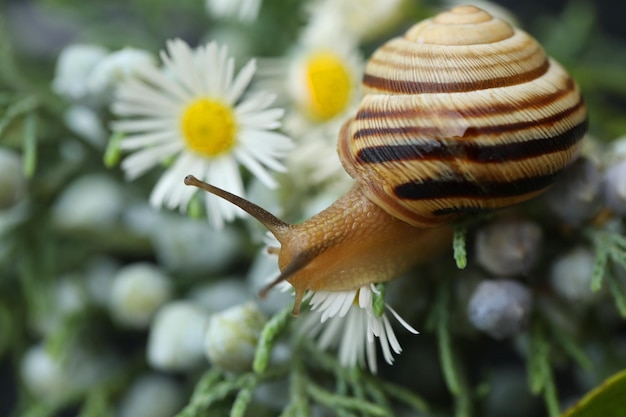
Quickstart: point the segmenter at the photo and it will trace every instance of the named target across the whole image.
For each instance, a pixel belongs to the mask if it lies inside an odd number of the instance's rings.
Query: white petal
[[[237,99],[241,96],[243,92],[249,84],[256,70],[256,60],[250,60],[239,72],[234,80],[227,93],[225,98],[228,103],[231,104],[235,103]]]
[[[162,52],[161,57],[166,67],[170,69],[172,74],[175,78],[185,89],[190,96],[195,95],[201,89],[202,84],[194,58],[193,52],[186,43],[179,39],[169,40],[167,46],[170,56]]]
[[[327,299],[332,300],[332,302],[322,311],[322,316],[321,321],[324,322],[328,318],[336,316],[343,308],[347,301],[349,306],[354,298],[354,293],[341,291],[334,294]]]
[[[181,105],[181,100],[171,96],[163,91],[141,81],[133,79],[127,82],[123,82],[117,90],[112,108],[113,112],[119,115],[152,115],[171,116],[177,113]]]
[[[162,160],[175,154],[182,149],[183,145],[177,142],[168,142],[168,143],[139,151],[136,152],[125,158],[121,165],[129,179],[133,179],[142,174],[152,167],[160,163]]]
[[[376,345],[374,341],[370,341],[372,342],[367,342],[365,343],[365,347],[367,358],[368,367],[373,374],[377,374],[377,362],[376,349]]]
[[[153,118],[131,119],[115,121],[110,124],[115,131],[120,131],[126,133],[153,131],[159,131],[168,130],[172,131],[177,128],[175,119],[171,118],[165,118],[162,117],[158,118]]]
[[[379,338],[380,344],[381,347],[383,352],[383,356],[385,360],[388,364],[393,364],[393,355],[389,347],[389,343],[386,332],[384,331],[383,330]]]
[[[160,208],[164,206],[167,198],[171,191],[176,185],[176,177],[172,175],[171,170],[167,170],[161,177],[155,186],[150,196],[150,203],[153,207]]]
[[[235,150],[235,155],[238,160],[254,175],[265,185],[270,188],[275,188],[278,184],[270,174],[267,171],[259,162],[255,160],[253,156],[248,153],[247,150],[241,147]]]
[[[208,166],[204,180],[230,192],[243,197],[243,187],[241,178],[235,161],[230,157],[223,157],[212,160]],[[230,221],[234,220],[235,216],[243,216],[243,211],[234,205],[218,197],[207,193],[205,197],[205,202],[208,208],[207,212],[210,221],[215,227],[219,227],[223,226],[224,221]]]
[[[144,66],[138,68],[137,72],[139,76],[159,88],[166,96],[166,94],[180,101],[186,101],[190,99],[190,95],[177,83],[163,73],[152,67]]]
[[[386,308],[392,313],[394,317],[403,327],[409,331],[414,334],[418,334],[420,333],[407,322],[390,306],[386,304]]]
[[[336,346],[341,339],[343,335],[344,322],[341,320],[331,320],[322,326],[322,332],[319,337],[318,344],[321,349],[326,349],[332,346]],[[317,322],[321,324],[321,320],[317,318]],[[316,318],[319,313],[315,313]]]
[[[172,142],[179,141],[179,138],[170,131],[164,131],[160,132],[155,132],[128,136],[123,139],[120,144],[120,149],[126,150],[130,150],[157,145],[167,142]]]
[[[276,99],[276,95],[262,91],[260,91],[247,96],[238,103],[235,111],[238,116],[243,117],[250,113],[254,113],[258,111],[263,110],[270,106]],[[278,117],[282,117],[282,113],[281,115]]]
[[[392,327],[386,315],[383,315],[382,318],[385,329],[385,334],[386,332],[388,342],[391,347],[396,354],[400,354],[402,351],[400,344],[396,337]]]
[[[184,183],[184,177],[189,174],[193,174],[198,172],[198,169],[194,170],[192,165],[193,159],[193,155],[184,152],[175,162],[168,171],[167,174],[171,176],[173,185],[170,189],[169,195],[165,200],[167,208],[172,209],[179,207],[182,212],[186,211],[187,205],[191,197],[197,190],[196,188],[187,186]]]

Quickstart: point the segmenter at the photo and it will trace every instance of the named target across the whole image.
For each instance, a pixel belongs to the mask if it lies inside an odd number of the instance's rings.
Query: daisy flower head
[[[284,110],[270,107],[274,100],[274,95],[261,91],[243,96],[256,70],[255,61],[251,59],[235,76],[234,59],[229,57],[226,47],[211,43],[193,50],[181,39],[167,42],[167,50],[161,53],[163,69],[148,64],[137,68],[135,77],[123,80],[117,89],[112,105],[112,112],[120,118],[112,123],[112,129],[123,134],[120,149],[130,152],[121,165],[129,181],[168,160],[169,166],[152,191],[150,202],[155,207],[179,208],[183,212],[197,189],[183,185],[183,179],[188,173],[238,195],[243,195],[243,183],[239,167],[240,163],[269,188],[278,185],[268,170],[285,171],[284,165],[280,161],[292,147],[290,138],[273,130],[279,127]],[[207,193],[204,197],[208,217],[214,227],[221,227],[225,221],[231,221],[243,212],[225,201]]]
[[[355,112],[360,98],[360,84],[363,67],[363,60],[356,43],[346,39],[337,42],[337,36],[330,36],[335,40],[325,39],[321,36],[303,38],[285,58],[264,62],[263,74],[268,74],[263,81],[281,93],[281,98],[287,103],[289,109],[284,120],[284,130],[298,142],[294,152],[290,153],[287,163],[288,167],[295,170],[293,177],[301,188],[331,183],[348,177],[343,169],[336,152],[337,139],[341,126],[349,116]]]
[[[336,119],[344,119],[349,110],[353,109],[360,97],[359,90],[363,67],[363,60],[356,43],[348,39],[340,41],[324,41],[303,39],[293,52],[287,69],[286,88],[288,96],[298,109],[298,115],[306,120],[304,130],[313,125],[326,123]]]
[[[394,358],[392,353],[399,354],[402,350],[389,319],[384,310],[381,315],[373,308],[374,298],[381,293],[371,284],[355,290],[334,292],[326,291],[318,291],[313,293],[309,300],[311,311],[303,326],[303,331],[308,333],[310,337],[317,338],[320,349],[338,348],[339,360],[343,367],[367,366],[373,374],[377,372],[377,355],[376,338],[381,348],[385,361],[389,364],[393,364]],[[402,326],[412,333],[419,334],[416,330],[400,317],[389,305],[385,304],[385,309],[389,311]]]

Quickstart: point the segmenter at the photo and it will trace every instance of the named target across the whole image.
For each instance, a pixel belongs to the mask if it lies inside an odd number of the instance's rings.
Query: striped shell
[[[461,214],[502,208],[530,199],[548,187],[557,175],[577,157],[587,126],[586,110],[577,85],[557,62],[546,56],[540,45],[526,33],[473,6],[460,6],[415,25],[403,37],[392,39],[375,52],[366,66],[363,82],[366,93],[355,116],[344,125],[339,140],[339,152],[346,171],[358,181],[367,197],[393,216],[420,228],[444,223]]]

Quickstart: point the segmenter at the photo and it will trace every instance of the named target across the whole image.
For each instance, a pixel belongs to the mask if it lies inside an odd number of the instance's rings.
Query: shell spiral
[[[417,227],[429,227],[444,223],[459,215],[502,208],[530,199],[546,189],[560,172],[577,157],[587,126],[586,109],[578,87],[565,70],[554,60],[546,55],[538,42],[525,32],[473,6],[460,6],[417,24],[400,37],[391,40],[374,52],[366,67],[363,81],[365,95],[355,116],[343,125],[339,140],[338,150],[346,171],[357,180],[367,197],[393,216]]]

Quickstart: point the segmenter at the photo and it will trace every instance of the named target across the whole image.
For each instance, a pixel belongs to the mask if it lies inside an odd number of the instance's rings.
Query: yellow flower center
[[[310,94],[311,100],[307,109],[314,118],[321,120],[329,120],[344,111],[349,103],[352,92],[352,81],[350,72],[347,67],[346,63],[338,56],[329,52],[319,52],[309,57],[306,67],[306,74],[307,86]]]
[[[181,129],[186,143],[189,149],[204,156],[214,157],[230,151],[235,146],[236,125],[232,107],[226,105],[220,101],[214,99],[200,98],[188,105],[184,111],[181,120]]]

